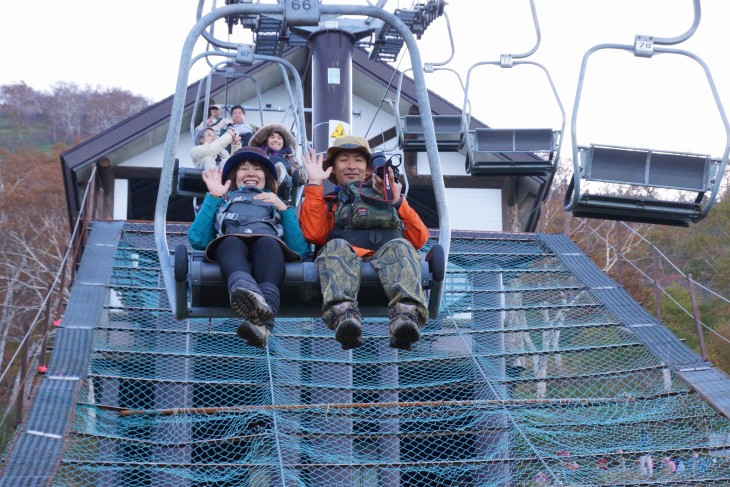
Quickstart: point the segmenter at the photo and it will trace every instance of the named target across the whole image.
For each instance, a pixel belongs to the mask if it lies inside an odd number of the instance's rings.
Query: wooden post
[[[652,245],[652,257],[653,287],[655,296],[656,310],[656,314],[658,319],[663,322],[663,315],[661,290],[658,281],[660,275],[659,262],[659,257],[658,252],[656,247]]]
[[[565,213],[564,211],[564,226],[563,231],[565,235],[570,236],[571,228],[571,214],[566,211]]]
[[[54,310],[54,316],[59,316],[61,308],[63,304],[64,291],[66,283],[66,279],[67,267],[69,261],[67,258],[63,263],[61,270],[61,276],[59,286],[59,293]],[[70,245],[73,245],[73,242],[70,242]]]
[[[110,220],[113,218],[114,200],[114,175],[112,169],[110,160],[107,158],[101,158],[97,163],[97,167],[99,179],[99,187],[96,195],[98,199],[97,206],[98,210],[96,218],[103,220]]]
[[[24,399],[26,392],[25,390],[26,386],[26,381],[28,374],[28,349],[30,341],[29,336],[27,341],[26,339],[22,345],[21,354],[21,363],[19,387],[18,394],[16,398],[16,426],[19,426],[22,422],[23,417]]]
[[[690,295],[696,328],[696,332],[699,340],[700,348],[702,357],[706,360],[708,359],[704,335],[704,332],[701,321],[696,296],[696,292],[691,273],[687,277],[689,284]]]
[[[47,294],[48,298],[46,302],[45,311],[45,322],[42,331],[42,337],[41,346],[39,352],[39,366],[46,366],[48,335],[49,335],[52,321],[52,317],[51,310],[52,306],[53,288],[49,285]],[[59,301],[62,297],[63,289],[59,289]]]
[[[624,284],[624,259],[623,255],[621,251],[621,246],[624,236],[623,225],[620,221],[616,227],[616,247],[617,269],[617,278],[619,283],[623,288]]]

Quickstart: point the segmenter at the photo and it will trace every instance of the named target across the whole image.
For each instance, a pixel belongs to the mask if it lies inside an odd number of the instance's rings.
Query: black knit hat
[[[275,166],[268,155],[262,150],[258,148],[248,146],[238,150],[226,160],[222,172],[222,181],[224,185],[231,171],[235,169],[241,162],[248,161],[253,161],[261,163],[264,168],[271,174],[275,181],[277,178],[277,174]]]

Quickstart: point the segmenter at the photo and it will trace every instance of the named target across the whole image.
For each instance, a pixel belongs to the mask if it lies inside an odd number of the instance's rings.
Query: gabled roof
[[[60,157],[64,179],[69,214],[71,221],[79,211],[81,199],[80,184],[88,179],[93,164],[113,154],[133,156],[163,142],[165,138],[173,100],[171,95],[95,136],[90,138],[62,153]],[[386,63],[370,60],[366,51],[357,47],[353,53],[353,94],[377,105],[387,89],[395,95],[398,71]],[[280,74],[272,75],[272,63],[260,63],[252,66],[237,67],[237,71],[243,75],[255,75],[263,93],[282,83]],[[293,47],[284,52],[284,56],[303,76],[309,67],[309,50],[305,47]],[[462,110],[431,91],[430,97],[433,114],[460,114]],[[404,77],[401,89],[401,106],[416,104],[415,84],[410,78]],[[190,85],[186,93],[185,110],[189,117],[196,100],[200,80]],[[220,95],[226,88],[226,81],[220,76],[213,76],[211,83],[211,96]],[[243,82],[246,78],[237,78],[229,83],[228,90],[234,84]],[[119,161],[111,160],[112,167]]]

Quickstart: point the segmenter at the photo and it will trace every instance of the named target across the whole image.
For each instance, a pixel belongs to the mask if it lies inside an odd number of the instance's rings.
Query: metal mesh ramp
[[[126,223],[114,252],[111,279],[103,288],[105,296],[89,353],[79,344],[78,357],[88,353],[88,368],[79,382],[72,424],[56,442],[54,464],[62,452],[50,485],[143,486],[509,486],[588,485],[729,485],[730,465],[726,459],[730,422],[702,400],[679,374],[690,358],[695,365],[702,361],[658,326],[638,328],[640,308],[625,295],[601,296],[614,283],[604,276],[563,236],[455,233],[452,244],[441,318],[429,322],[418,345],[410,353],[389,349],[386,320],[366,319],[363,348],[343,352],[320,320],[280,319],[267,351],[248,347],[234,335],[237,320],[205,319],[173,320],[161,285],[151,225]],[[184,227],[168,227],[173,243],[184,242]],[[37,485],[17,469],[12,485]],[[67,313],[100,311],[82,303]],[[34,446],[16,443],[15,456]],[[8,468],[1,482],[11,486]]]

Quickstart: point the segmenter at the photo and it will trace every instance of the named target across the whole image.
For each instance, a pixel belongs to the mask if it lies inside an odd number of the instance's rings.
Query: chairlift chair
[[[440,152],[457,152],[463,145],[463,134],[460,115],[432,115],[432,118],[436,135],[436,144]],[[426,151],[426,138],[421,117],[420,115],[406,115],[400,117],[400,122],[397,127],[399,145],[402,150],[406,152],[422,152]]]
[[[420,114],[399,115],[398,110],[401,93],[402,82],[405,72],[413,70],[410,68],[400,73],[397,89],[394,116],[399,148],[405,152],[425,152],[427,148],[427,140],[422,118]],[[458,152],[464,145],[464,133],[461,115],[431,115],[431,119],[433,123],[435,134],[436,145],[439,152]]]
[[[399,148],[405,152],[425,152],[427,148],[426,132],[420,114],[408,114],[400,117],[399,112],[403,77],[406,71],[414,71],[410,68],[400,73],[397,86],[396,97],[394,106],[395,124]],[[440,115],[436,114],[431,116],[434,128],[437,148],[439,152],[455,152],[462,149],[465,138],[461,115]],[[455,51],[450,21],[446,11],[441,11],[446,24],[451,53],[447,61],[423,63],[423,73],[432,73],[436,71],[445,71],[453,73],[456,77],[463,92],[465,88],[464,84],[458,72],[446,66],[453,59]]]
[[[602,44],[593,47],[586,52],[582,62],[571,124],[574,172],[565,197],[565,209],[577,217],[596,218],[679,226],[688,226],[699,221],[708,214],[717,196],[730,149],[730,127],[708,67],[701,58],[691,52],[672,48],[655,47],[655,43],[669,44],[681,42],[691,35],[692,29],[679,38],[667,39],[636,36],[634,45]],[[576,122],[587,63],[590,55],[598,51],[610,49],[631,52],[636,56],[649,57],[656,53],[686,56],[700,64],[706,76],[725,127],[727,141],[722,159],[713,158],[708,155],[596,144],[578,145]],[[637,186],[648,188],[647,196],[625,195],[626,190]],[[695,0],[696,18],[693,28],[699,23],[699,0]],[[589,190],[585,184],[591,181],[611,184],[599,184]]]
[[[536,42],[530,51],[520,54],[501,54],[499,61],[484,61],[473,64],[468,70],[462,114],[463,120],[462,125],[467,128],[465,169],[467,174],[478,175],[503,176],[547,176],[554,172],[558,163],[565,121],[565,112],[549,72],[542,64],[531,61],[520,61],[515,59],[526,58],[538,50],[541,38],[537,14],[533,0],[529,0],[536,34]],[[505,69],[510,69],[516,66],[532,65],[542,70],[549,83],[562,116],[561,129],[545,128],[506,128],[476,127],[470,130],[471,116],[469,94],[473,73],[476,68],[492,65]]]
[[[185,245],[177,245],[172,261],[176,285],[175,314],[177,318],[202,316],[231,317],[236,316],[228,301],[228,289],[217,263],[205,261],[204,251],[188,252]],[[281,290],[282,294],[280,316],[321,316],[322,300],[317,269],[313,261],[287,262],[285,280]],[[437,242],[421,260],[421,284],[429,299],[428,306],[430,315],[435,318],[439,312],[441,293],[446,267],[444,248]],[[374,267],[369,263],[364,261],[361,272],[361,284],[358,299],[360,311],[366,316],[383,315],[387,299]],[[202,169],[179,167],[176,160],[174,194],[203,199],[207,190],[202,178]]]
[[[160,261],[170,263],[161,269],[170,304],[177,320],[189,317],[218,317],[235,316],[228,301],[227,287],[222,278],[218,264],[204,261],[202,251],[189,252],[185,245],[179,245],[171,252],[166,235],[166,216],[168,199],[172,192],[181,195],[203,197],[206,191],[199,169],[181,167],[176,159],[176,151],[183,115],[186,88],[190,67],[187,63],[181,63],[165,147],[165,153],[155,213],[155,240]],[[444,187],[437,153],[428,150],[440,223],[439,243],[433,245],[421,262],[421,282],[429,297],[428,308],[432,317],[438,317],[450,238]],[[321,301],[318,275],[314,261],[287,263],[285,279],[282,289],[282,305],[279,311],[279,316],[319,316],[321,312]],[[234,14],[264,13],[285,14],[292,8],[287,4],[243,4],[227,5],[200,19],[187,38],[182,58],[192,57],[192,50],[197,38],[207,25],[224,16]],[[297,135],[301,150],[305,150],[308,146],[304,132],[304,108],[301,77],[285,59],[242,51],[242,47],[219,41],[220,46],[234,51],[231,55],[238,62],[275,62],[290,69],[296,87],[297,101],[292,105],[298,120]],[[360,310],[366,316],[373,315],[386,316],[387,299],[374,269],[369,263],[364,263],[361,272]],[[422,74],[417,72],[414,77],[419,89],[419,106],[431,111]],[[413,34],[398,27],[409,45],[413,64],[421,65]],[[389,20],[391,15],[379,8],[369,7],[358,7],[363,11],[362,15]],[[318,8],[322,15],[352,13],[349,7],[322,5]],[[424,127],[424,137],[433,140],[433,125]],[[209,42],[219,42],[207,36]],[[291,12],[296,15],[302,12]]]

